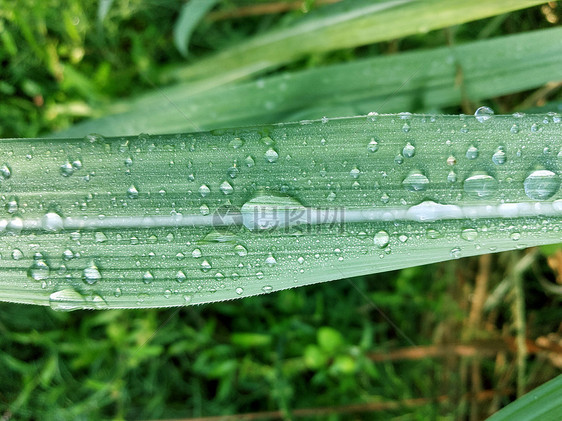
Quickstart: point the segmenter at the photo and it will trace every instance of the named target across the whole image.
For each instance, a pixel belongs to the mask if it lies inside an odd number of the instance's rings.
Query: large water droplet
[[[266,258],[265,263],[271,267],[275,265],[277,262],[274,256],[270,253],[268,257]]]
[[[493,110],[491,108],[484,106],[482,106],[477,109],[474,114],[477,120],[481,123],[483,123],[491,118],[494,114]]]
[[[61,216],[54,212],[49,212],[43,216],[41,223],[42,223],[42,227],[45,231],[54,232],[59,231],[63,229],[63,220]]]
[[[404,188],[410,191],[415,192],[422,191],[426,190],[429,184],[429,180],[425,175],[415,169],[414,171],[410,172],[407,177],[403,180],[402,184]]]
[[[71,163],[67,161],[63,164],[60,167],[61,174],[66,177],[71,176],[74,172],[75,169],[74,168]]]
[[[52,293],[49,297],[49,304],[52,309],[56,311],[71,311],[81,309],[84,307],[85,302],[84,298],[80,293],[73,289],[68,288]]]
[[[374,235],[374,244],[380,248],[385,248],[389,243],[390,239],[389,234],[385,231],[380,231]]]
[[[466,156],[469,159],[475,159],[478,157],[479,153],[478,149],[473,145],[472,145],[467,149]]]
[[[204,272],[208,272],[212,267],[212,265],[206,260],[204,260],[201,264],[201,270]]]
[[[234,248],[235,252],[239,255],[237,256],[243,257],[247,256],[248,252],[246,248],[242,245],[236,245]]]
[[[241,209],[242,218],[244,226],[250,230],[265,230],[283,228],[308,222],[306,209],[302,204],[292,197],[285,196],[261,195],[255,197],[244,204]]]
[[[464,239],[468,241],[475,241],[478,236],[478,231],[472,228],[467,228],[462,231],[461,236]]]
[[[39,281],[46,280],[49,276],[50,272],[50,268],[39,253],[39,257],[35,259],[28,270],[28,276],[34,280]]]
[[[524,181],[524,189],[527,196],[532,199],[541,200],[546,200],[553,196],[558,190],[560,186],[560,180],[558,175],[551,171],[545,169],[533,171]]]
[[[208,186],[204,184],[200,186],[199,191],[199,192],[202,197],[206,197],[210,192],[210,190]]]
[[[487,198],[492,196],[496,194],[498,189],[498,183],[496,179],[488,174],[484,174],[480,173],[471,176],[465,180],[464,185],[464,189],[467,194],[472,197],[479,198]]]
[[[150,271],[146,271],[143,275],[143,281],[145,284],[149,284],[153,282],[154,278],[154,277]]]

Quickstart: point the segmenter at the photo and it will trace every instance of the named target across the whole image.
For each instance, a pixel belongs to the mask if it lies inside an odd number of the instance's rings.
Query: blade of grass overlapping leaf
[[[405,0],[371,1],[357,0],[327,6],[312,12],[290,26],[259,34],[245,42],[218,53],[214,56],[185,67],[170,71],[163,75],[162,81],[211,79],[218,85],[247,77],[298,59],[309,53],[314,53],[364,45],[381,41],[389,40],[488,17],[544,3],[544,0],[474,0],[470,2],[443,0],[427,0],[423,1]]]
[[[257,82],[249,82],[235,86],[218,88],[214,91],[192,94],[189,85],[180,85],[164,89],[145,96],[131,107],[130,111],[83,123],[57,134],[62,137],[82,136],[92,132],[101,132],[107,135],[130,135],[143,132],[162,133],[187,131],[196,128],[213,128],[249,124],[261,124],[305,118],[335,117],[346,111],[350,115],[365,114],[371,111],[394,112],[405,110],[425,110],[459,103],[464,98],[475,102],[483,99],[520,91],[539,86],[551,80],[562,79],[562,28],[554,28],[458,46],[364,60],[265,78]],[[463,79],[459,84],[458,71],[462,71]]]
[[[559,169],[562,143],[560,115],[492,116],[485,110],[475,116],[384,115],[254,127],[189,134],[108,138],[93,135],[83,139],[3,140],[4,162],[0,173],[4,215],[1,222],[0,300],[41,304],[60,309],[176,306],[237,298],[341,278],[402,268],[465,256],[559,242],[562,216]]]

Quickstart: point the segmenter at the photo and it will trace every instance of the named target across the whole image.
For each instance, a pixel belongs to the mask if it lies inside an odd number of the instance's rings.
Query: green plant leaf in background
[[[8,301],[49,305],[56,309],[168,307],[238,298],[309,284],[480,254],[559,242],[562,210],[560,183],[561,118],[559,114],[495,116],[484,106],[474,116],[386,115],[315,121],[188,134],[106,138],[92,134],[83,139],[5,140],[6,159],[1,187],[7,216],[1,221],[3,266],[0,272],[0,299]]]
[[[192,94],[192,84],[186,83],[158,90],[124,106],[117,105],[114,110],[126,108],[128,111],[81,123],[55,135],[62,137],[76,137],[100,131],[109,136],[132,135],[145,132],[162,133],[189,131],[252,124],[264,124],[308,118],[337,117],[337,113],[352,115],[366,114],[371,111],[396,112],[407,110],[429,111],[436,108],[456,104],[464,100],[475,102],[540,86],[550,81],[562,79],[562,28],[553,28],[456,46],[368,59],[268,77],[259,80]],[[461,84],[458,79],[459,69],[463,76]]]

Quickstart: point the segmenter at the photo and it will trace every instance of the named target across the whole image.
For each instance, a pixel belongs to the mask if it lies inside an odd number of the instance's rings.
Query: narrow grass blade
[[[107,138],[92,134],[84,139],[7,139],[2,142],[4,162],[0,169],[3,212],[1,221],[0,300],[50,305],[55,309],[165,307],[237,298],[320,282],[486,253],[561,241],[562,199],[560,188],[561,115],[493,116],[485,108],[475,116],[385,115],[295,123],[188,134]]]
[[[179,85],[151,93],[134,103],[129,111],[76,125],[56,135],[63,137],[83,136],[92,132],[102,131],[108,135],[131,135],[143,132],[166,133],[250,124],[262,124],[306,118],[315,118],[365,114],[374,110],[381,112],[396,112],[406,110],[422,111],[457,104],[463,99],[477,102],[483,99],[530,89],[554,80],[562,80],[562,27],[466,44],[459,46],[364,60],[265,78],[258,81],[196,94],[191,92],[191,84]],[[459,70],[464,77],[459,79]],[[484,51],[486,59],[482,60]]]
[[[221,52],[209,58],[165,74],[162,81],[179,80],[213,79],[215,84],[221,84],[253,75],[274,68],[302,57],[306,54],[364,45],[381,41],[394,39],[492,16],[544,3],[544,0],[474,0],[469,2],[445,0],[426,0],[422,1],[406,0],[371,1],[358,0],[327,6],[311,13],[294,25],[259,35],[243,43]]]
[[[554,421],[559,420],[562,412],[562,375],[559,376],[533,390],[507,406],[488,418],[488,421],[504,421],[517,419],[523,421]]]
[[[178,50],[184,57],[188,55],[188,48],[191,35],[202,18],[217,4],[218,0],[191,0],[184,5],[174,26],[174,42]]]

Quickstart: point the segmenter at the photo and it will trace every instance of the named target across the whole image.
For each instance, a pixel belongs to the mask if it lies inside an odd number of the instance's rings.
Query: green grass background
[[[4,419],[154,419],[185,418],[279,410],[283,419],[299,418],[299,409],[316,407],[309,419],[480,419],[515,398],[517,371],[515,352],[503,350],[473,358],[454,356],[376,362],[375,356],[406,347],[492,340],[514,336],[511,291],[475,328],[467,323],[476,276],[483,263],[476,258],[318,285],[235,301],[175,310],[118,311],[58,313],[46,308],[0,303],[0,416]],[[62,130],[77,122],[104,114],[114,103],[151,90],[174,67],[186,61],[173,45],[173,31],[182,3],[174,1],[115,0],[101,21],[97,2],[61,1],[0,1],[0,137],[35,137]],[[447,45],[554,26],[540,6],[525,10],[402,39],[357,48],[312,54],[275,71],[281,73],[376,56]],[[188,62],[270,29],[303,18],[302,10],[217,21],[203,20],[193,35]],[[560,335],[560,297],[546,292],[537,279],[555,282],[555,274],[545,262],[557,249],[550,248],[536,254],[531,269],[523,274],[528,339]],[[539,105],[556,106],[562,99],[560,89],[532,104],[525,100],[540,91],[534,90],[492,99],[486,104],[503,113]],[[545,352],[529,355],[524,375],[526,390],[541,384],[561,371]],[[493,290],[510,272],[524,251],[493,256],[488,289]],[[394,409],[354,411],[349,405],[372,405],[382,402],[396,402]],[[465,396],[475,390],[497,390],[493,399],[478,400]],[[223,0],[215,10],[228,10],[261,2],[240,2]],[[466,104],[435,110],[441,113],[467,113]],[[562,16],[561,6],[553,2],[553,15]],[[426,399],[411,407],[406,404],[417,398]],[[333,408],[321,415],[319,408]]]

